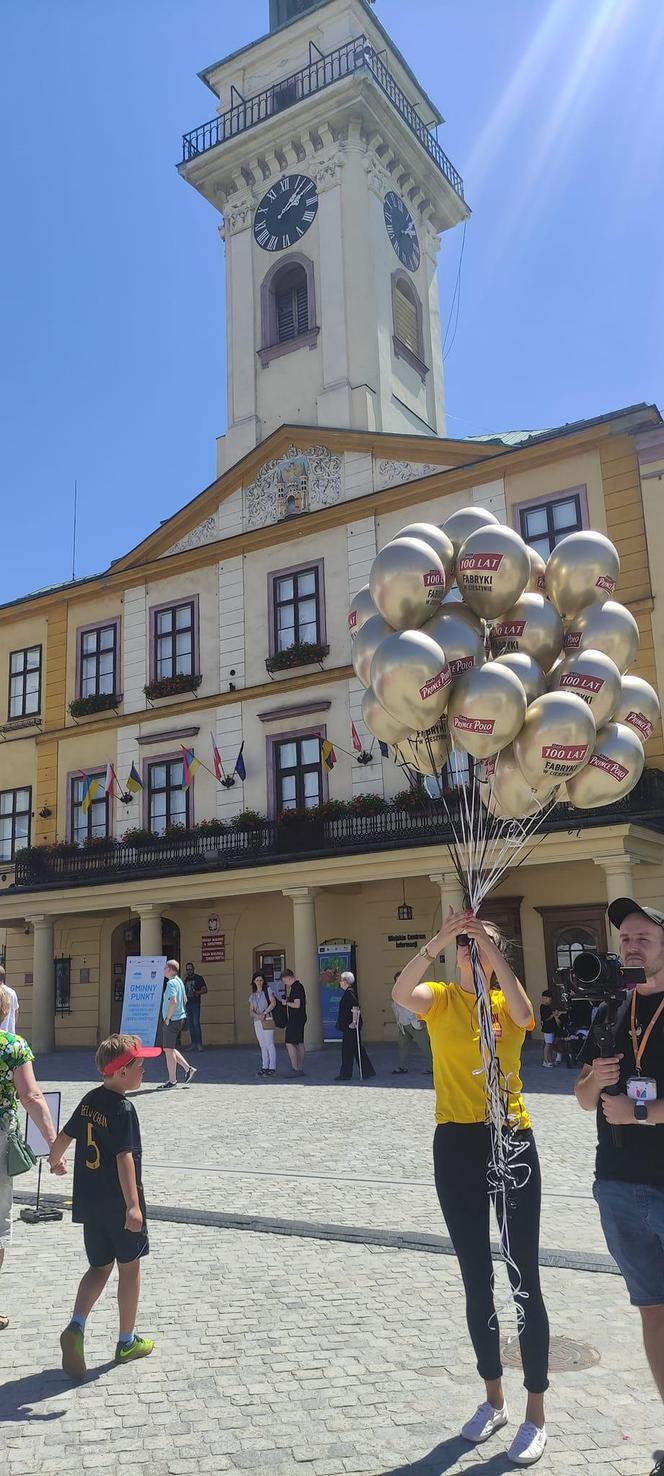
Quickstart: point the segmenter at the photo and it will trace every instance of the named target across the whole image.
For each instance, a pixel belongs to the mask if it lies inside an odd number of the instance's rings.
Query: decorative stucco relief
[[[307,504],[310,512],[335,503],[342,498],[343,476],[343,458],[321,446],[311,446],[302,451],[294,446],[289,446],[286,458],[304,458],[307,464]],[[280,499],[283,495],[283,483],[281,473],[284,457],[266,463],[252,483],[244,488],[244,521],[247,528],[260,527],[279,520]]]
[[[438,464],[426,464],[391,460],[375,459],[374,464],[374,482],[376,490],[380,490],[412,481],[431,475],[445,469]]]
[[[174,545],[167,550],[164,556],[174,554],[214,542],[219,538],[217,516],[216,512],[204,520]]]

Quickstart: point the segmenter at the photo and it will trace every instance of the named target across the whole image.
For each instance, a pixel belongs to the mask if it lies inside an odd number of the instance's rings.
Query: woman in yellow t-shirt
[[[521,1310],[519,1335],[527,1399],[526,1415],[507,1454],[516,1466],[535,1464],[545,1449],[544,1393],[548,1386],[549,1325],[540,1287],[538,1260],[541,1181],[537,1151],[521,1091],[520,1056],[525,1035],[534,1025],[531,1002],[507,961],[500,932],[468,912],[450,913],[439,932],[405,966],[394,985],[393,1000],[425,1018],[433,1055],[435,1099],[434,1172],[439,1201],[459,1263],[465,1289],[467,1321],[479,1372],[486,1385],[486,1398],[460,1433],[473,1444],[482,1443],[508,1422],[508,1413],[503,1394],[499,1332],[493,1296],[493,1268],[490,1245],[490,1187],[487,1174],[490,1149],[490,1131],[481,1050],[478,1008],[469,946],[458,938],[463,934],[475,940],[483,974],[490,986],[491,1013],[506,1113],[505,1132],[518,1152],[518,1187],[508,1190],[505,1215],[510,1255],[518,1270],[508,1264],[515,1300]],[[424,981],[438,955],[457,938],[457,983]],[[501,1234],[501,1196],[495,1199]]]

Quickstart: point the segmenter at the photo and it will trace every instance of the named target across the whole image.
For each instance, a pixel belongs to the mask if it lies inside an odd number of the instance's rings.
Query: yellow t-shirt
[[[426,981],[433,997],[431,1008],[423,1017],[428,1030],[432,1050],[436,1099],[435,1116],[437,1123],[484,1123],[487,1118],[484,1076],[481,1072],[480,1036],[476,998],[456,984]],[[503,1077],[509,1081],[509,1123],[521,1129],[529,1127],[530,1122],[521,1093],[520,1062],[521,1050],[527,1031],[511,1020],[503,991],[492,990],[491,999],[497,1053]],[[535,1028],[533,1019],[527,1028]]]

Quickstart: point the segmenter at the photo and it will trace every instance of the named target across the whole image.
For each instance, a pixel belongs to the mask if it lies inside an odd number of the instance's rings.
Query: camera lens
[[[463,947],[468,948],[469,944],[469,937],[467,933],[462,933],[456,936],[456,943],[457,947]]]

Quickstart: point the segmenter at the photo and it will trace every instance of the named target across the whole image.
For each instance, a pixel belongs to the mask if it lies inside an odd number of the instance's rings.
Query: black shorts
[[[284,1039],[286,1044],[298,1045],[304,1042],[304,1038],[306,1019],[301,1017],[302,1013],[300,1009],[300,1011],[289,1013],[288,1023],[285,1030],[285,1035]]]
[[[180,1043],[181,1034],[183,1029],[187,1028],[187,1018],[175,1020],[164,1021],[162,1029],[162,1043],[165,1048],[177,1048]]]
[[[85,1251],[91,1268],[99,1268],[116,1261],[120,1264],[130,1263],[149,1254],[149,1240],[146,1222],[140,1232],[127,1231],[124,1227],[124,1217],[120,1220],[86,1220],[83,1226]]]

